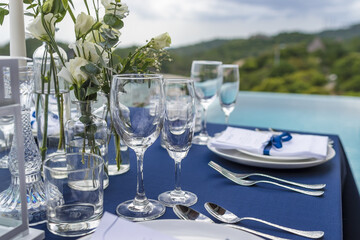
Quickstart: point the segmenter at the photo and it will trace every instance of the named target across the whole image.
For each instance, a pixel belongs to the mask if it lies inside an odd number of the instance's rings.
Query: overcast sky
[[[267,34],[274,34],[284,31],[297,31],[312,32],[325,29],[344,27],[356,23],[360,23],[360,0],[354,0],[126,0],[121,0],[129,6],[130,14],[125,20],[125,26],[121,31],[121,46],[128,46],[134,44],[143,44],[146,40],[163,32],[169,32],[172,38],[172,46],[180,46],[218,38],[245,38],[258,33]],[[59,26],[60,30],[56,35],[57,40],[70,42],[74,40],[74,36],[71,19],[67,19],[65,23]],[[0,28],[1,34],[0,45],[9,41],[9,23],[8,18]],[[86,10],[81,7],[83,0],[72,0],[78,3],[76,13]],[[7,2],[10,0],[0,0],[0,2]]]

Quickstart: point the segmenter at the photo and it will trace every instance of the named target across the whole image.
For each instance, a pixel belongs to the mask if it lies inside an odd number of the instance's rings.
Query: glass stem
[[[175,161],[175,191],[176,191],[180,192],[181,190],[181,181],[180,183],[181,175],[181,161]]]
[[[229,115],[227,114],[225,114],[225,122],[227,128],[229,124]]]
[[[137,158],[137,191],[135,199],[135,204],[142,205],[143,202],[147,200],[145,193],[144,185],[143,180],[143,158],[145,150],[146,149],[140,148],[135,151]]]
[[[203,107],[203,117],[202,126],[201,133],[199,134],[203,135],[207,135],[207,131],[206,127],[207,123],[207,109]]]

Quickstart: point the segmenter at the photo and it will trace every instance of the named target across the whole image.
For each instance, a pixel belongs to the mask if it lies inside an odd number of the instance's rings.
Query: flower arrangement
[[[51,87],[58,98],[59,109],[61,108],[60,89],[59,84],[68,83],[77,100],[82,101],[95,100],[99,91],[109,95],[113,75],[125,73],[143,73],[160,71],[161,62],[165,60],[171,60],[165,48],[171,45],[171,39],[169,34],[165,33],[151,39],[143,46],[139,47],[125,58],[120,57],[115,50],[119,43],[122,29],[124,25],[123,21],[129,14],[128,6],[120,0],[102,0],[82,1],[86,8],[86,12],[82,12],[75,17],[73,0],[23,0],[26,6],[26,14],[34,17],[27,28],[28,32],[35,38],[45,43],[47,51],[45,62],[50,59],[50,67],[41,67],[42,92],[46,91],[46,83],[52,82]],[[74,24],[74,33],[77,41],[68,45],[75,52],[75,58],[68,61],[55,40],[55,29],[68,13]],[[89,125],[88,135],[92,135],[90,115],[83,112],[82,123]],[[7,13],[5,7],[0,5],[0,22]],[[64,135],[63,122],[60,123],[60,134]],[[116,146],[120,146],[119,136],[115,136]],[[116,152],[117,162],[120,162],[120,153]],[[55,58],[59,59],[60,66],[55,62]],[[60,114],[60,120],[64,117]],[[100,12],[104,12],[101,17]]]

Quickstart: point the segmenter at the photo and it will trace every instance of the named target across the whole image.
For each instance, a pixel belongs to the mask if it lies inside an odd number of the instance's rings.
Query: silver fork
[[[219,169],[214,169],[216,170],[224,176],[230,180],[240,185],[245,186],[252,186],[259,183],[263,183],[272,184],[290,190],[300,193],[312,196],[319,196],[323,195],[324,191],[319,191],[321,190],[315,191],[310,191],[299,189],[284,185],[280,184],[276,182],[269,181],[263,180],[256,181],[244,180],[240,178],[238,178],[224,170],[225,169],[217,170]]]
[[[270,175],[259,173],[254,173],[242,174],[233,172],[224,168],[216,163],[212,161],[211,161],[207,164],[216,170],[220,172],[221,171],[223,171],[227,172],[237,178],[245,179],[251,176],[260,176],[269,178],[281,182],[300,187],[315,190],[317,190],[325,188],[326,184],[304,184],[291,181],[275,177]]]

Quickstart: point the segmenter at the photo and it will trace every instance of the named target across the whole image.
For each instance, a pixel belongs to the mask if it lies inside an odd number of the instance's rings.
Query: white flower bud
[[[44,27],[42,22],[41,15],[39,15],[31,21],[27,27],[27,29],[33,37],[39,40],[44,41],[50,41],[50,38]],[[52,15],[54,14],[50,13],[46,15],[45,14],[44,19],[46,24],[52,35],[53,36],[55,32],[55,24],[56,18]]]
[[[78,15],[76,21],[75,26],[75,30],[76,38],[78,39],[85,35],[92,27],[95,23],[95,21],[93,17],[82,12],[82,13]]]

